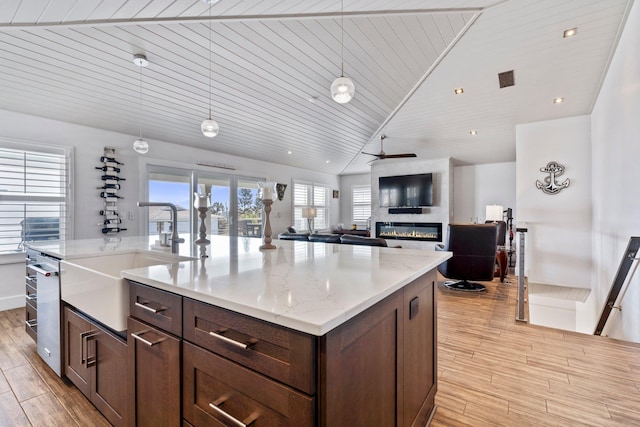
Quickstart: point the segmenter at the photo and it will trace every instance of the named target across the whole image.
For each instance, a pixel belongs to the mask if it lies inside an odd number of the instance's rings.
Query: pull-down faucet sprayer
[[[184,239],[179,237],[177,230],[177,209],[176,205],[171,203],[165,202],[139,202],[136,204],[140,207],[145,207],[156,206],[169,207],[172,213],[171,217],[172,229],[172,234],[170,238],[171,242],[171,252],[175,254],[179,254],[179,243],[184,243]]]

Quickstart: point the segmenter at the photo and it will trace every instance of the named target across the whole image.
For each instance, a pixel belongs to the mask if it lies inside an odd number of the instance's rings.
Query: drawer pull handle
[[[255,421],[255,417],[250,423],[246,424],[229,414],[220,408],[214,403],[216,402],[211,402],[210,401],[209,406],[219,414],[229,421],[234,425],[240,427],[246,427],[254,421]],[[223,399],[222,402],[217,403],[219,404],[225,401]]]
[[[134,304],[135,306],[143,309],[152,313],[156,314],[160,312],[165,310],[165,308],[153,309],[155,308],[150,307],[145,304],[139,303],[140,302],[135,302]]]
[[[141,335],[150,331],[143,331],[141,332],[135,333],[131,333],[131,336],[135,339],[149,346],[153,346],[160,343],[165,340],[162,338],[154,342],[147,340],[141,336]]]
[[[37,295],[35,294],[26,294],[25,296],[27,300],[33,301],[37,299]]]
[[[50,277],[52,273],[53,274],[57,275],[57,272],[53,271],[54,272],[45,270],[39,265],[30,265],[29,267],[37,273],[42,275],[46,277]]]
[[[233,345],[240,348],[244,349],[248,349],[249,345],[240,342],[229,338],[222,335],[218,333],[210,331],[209,334],[210,335],[216,338]]]
[[[28,327],[33,328],[37,326],[37,319],[31,319],[33,320],[29,320],[25,321],[25,323]]]

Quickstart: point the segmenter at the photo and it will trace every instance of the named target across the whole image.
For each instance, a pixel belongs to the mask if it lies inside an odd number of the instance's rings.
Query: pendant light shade
[[[149,144],[144,139],[140,138],[138,138],[138,139],[134,141],[133,146],[134,151],[140,154],[144,154],[148,152],[149,150]]]
[[[216,136],[219,132],[219,127],[218,123],[214,120],[210,118],[205,120],[204,120],[201,125],[201,130],[204,136],[212,138]]]
[[[133,60],[134,64],[138,66],[140,70],[139,75],[140,104],[139,105],[140,110],[139,113],[139,138],[135,140],[133,144],[133,148],[136,153],[142,154],[146,154],[149,150],[149,144],[142,137],[142,68],[147,67],[149,63],[145,55],[141,54],[135,54]]]
[[[211,57],[211,6],[217,1],[205,0],[209,5],[209,61],[209,112],[208,119],[204,120],[201,125],[201,130],[204,136],[211,138],[215,137],[219,132],[220,128],[217,122],[211,118],[211,76],[212,72]]]
[[[346,77],[342,76],[335,79],[331,86],[331,96],[334,101],[338,103],[343,104],[348,103],[354,97],[355,91],[355,86],[352,80]]]
[[[331,96],[334,101],[341,104],[349,103],[355,95],[355,86],[352,80],[344,76],[344,14],[343,0],[341,2],[341,76],[334,80],[330,88]]]

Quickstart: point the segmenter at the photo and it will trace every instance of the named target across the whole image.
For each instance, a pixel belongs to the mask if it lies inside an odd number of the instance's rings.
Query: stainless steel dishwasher
[[[59,377],[62,373],[61,342],[60,284],[59,277],[59,260],[44,254],[36,255],[36,263],[29,267],[36,272],[37,288],[37,351],[40,356]]]

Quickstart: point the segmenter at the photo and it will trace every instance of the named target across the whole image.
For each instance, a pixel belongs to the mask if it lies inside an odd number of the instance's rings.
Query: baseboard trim
[[[11,296],[0,298],[0,311],[4,311],[22,307],[26,306],[25,305],[25,299],[24,295],[18,295],[14,296]]]

